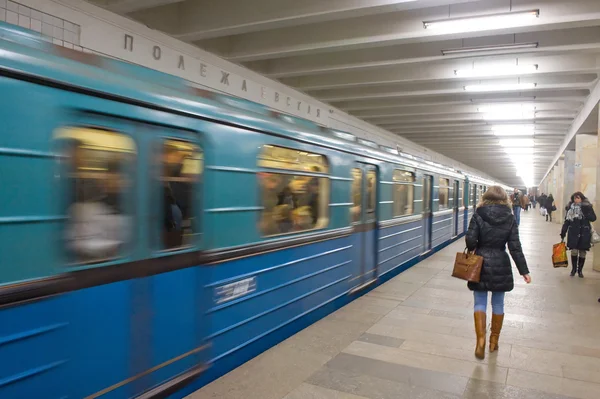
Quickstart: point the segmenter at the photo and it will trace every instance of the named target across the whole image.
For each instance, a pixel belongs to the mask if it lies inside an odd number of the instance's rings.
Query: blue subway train
[[[336,131],[238,99],[194,88],[182,80],[127,63],[54,46],[33,33],[8,25],[0,25],[0,176],[3,201],[0,212],[0,398],[180,398],[239,365],[404,270],[461,236],[480,196],[491,182]]]

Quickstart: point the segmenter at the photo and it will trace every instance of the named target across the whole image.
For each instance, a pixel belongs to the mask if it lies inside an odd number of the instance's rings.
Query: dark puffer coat
[[[475,250],[477,255],[484,257],[483,266],[479,283],[468,282],[469,290],[480,291],[506,292],[514,289],[514,284],[510,259],[505,249],[507,243],[511,255],[521,275],[530,274],[527,265],[521,246],[517,225],[510,208],[505,205],[485,205],[478,208],[471,220],[466,235],[466,245],[469,250]]]
[[[575,219],[572,221],[565,219],[561,231],[561,236],[563,240],[568,231],[567,243],[568,249],[587,250],[591,249],[591,241],[592,231],[590,222],[596,221],[596,216],[592,206],[588,200],[584,200],[581,204],[581,211],[584,217],[583,219]],[[570,202],[566,209],[568,213],[568,210],[572,204]]]

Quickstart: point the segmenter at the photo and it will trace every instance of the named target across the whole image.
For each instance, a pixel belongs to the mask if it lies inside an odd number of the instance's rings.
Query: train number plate
[[[220,304],[240,297],[246,295],[250,294],[256,290],[256,281],[255,277],[251,277],[243,280],[236,281],[236,282],[217,287],[215,289],[215,298],[216,304]]]

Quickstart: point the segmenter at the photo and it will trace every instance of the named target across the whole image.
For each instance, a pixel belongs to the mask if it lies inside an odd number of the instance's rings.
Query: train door
[[[471,185],[466,180],[464,181],[463,198],[464,215],[463,220],[463,231],[465,231],[466,233],[468,222],[469,224],[469,196],[471,191],[470,188]]]
[[[354,229],[357,247],[357,260],[359,264],[356,270],[357,274],[354,278],[354,291],[362,289],[376,281],[377,277],[377,223],[377,187],[378,178],[377,167],[369,164],[359,163],[353,171],[354,181],[360,188],[360,203],[363,205],[356,212],[353,218],[354,222]]]
[[[456,237],[458,234],[459,222],[458,224],[459,218],[459,210],[460,206],[459,201],[459,196],[460,184],[458,180],[454,180],[453,191],[453,237]]]
[[[432,240],[432,210],[433,200],[432,196],[433,180],[433,176],[429,175],[423,175],[423,225],[424,247],[424,253],[431,250]]]

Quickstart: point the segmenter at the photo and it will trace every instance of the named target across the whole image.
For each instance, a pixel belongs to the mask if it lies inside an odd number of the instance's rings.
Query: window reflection
[[[352,222],[358,222],[361,220],[362,204],[362,171],[357,168],[352,168],[352,180],[351,193],[352,199],[351,218]]]
[[[197,146],[185,141],[169,139],[162,144],[162,163],[160,180],[162,187],[162,248],[167,249],[175,249],[193,244],[194,237],[199,229],[197,221],[197,208],[195,198],[195,186],[199,182],[202,171],[202,155]]]
[[[367,202],[366,211],[370,214],[375,213],[376,207],[376,197],[377,183],[376,170],[368,170],[366,174],[367,194]]]
[[[440,178],[439,191],[439,210],[448,209],[449,205],[449,179],[444,178]]]
[[[131,138],[119,133],[98,129],[67,127],[56,132],[55,136],[63,157],[63,169],[67,177],[67,190],[66,212],[69,218],[66,224],[66,243],[71,261],[78,263],[94,263],[108,260],[119,256],[132,239],[132,219],[130,209],[125,205],[131,189],[131,173],[136,154],[135,144]]]
[[[262,234],[266,236],[296,232],[325,227],[328,223],[329,178],[314,175],[328,173],[328,166],[325,156],[286,148],[266,145],[259,156],[258,165],[265,168],[282,169],[282,173],[274,172],[259,173],[259,181],[261,192],[262,209],[259,225]]]
[[[393,187],[393,216],[395,217],[413,214],[414,194],[414,186],[415,178],[414,173],[400,170],[394,170],[393,175],[394,186]]]

